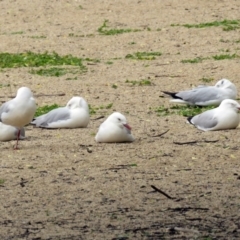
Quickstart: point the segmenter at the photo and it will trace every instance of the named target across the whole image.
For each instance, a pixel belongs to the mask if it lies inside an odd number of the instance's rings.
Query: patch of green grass
[[[211,59],[211,58],[215,60],[222,60],[229,59],[229,60],[231,59],[240,58],[240,56],[236,54],[219,54],[221,55],[216,55],[209,57],[199,57],[192,59],[181,60],[182,63],[200,63],[204,60]]]
[[[71,77],[67,78],[65,79],[69,81],[72,80],[78,80],[77,75],[76,77],[70,78]]]
[[[36,74],[42,76],[53,76],[58,77],[66,74],[67,73],[65,69],[63,68],[58,68],[55,67],[51,68],[47,68],[35,70],[28,71],[32,74]]]
[[[154,109],[158,116],[166,116],[174,114],[176,115],[180,115],[186,117],[194,116],[199,114],[205,111],[215,108],[217,106],[213,106],[201,107],[195,106],[179,105],[175,105],[169,108],[165,108],[167,107],[161,106],[159,107]]]
[[[200,81],[208,83],[213,81],[215,79],[213,78],[208,78],[204,77],[198,80],[200,80]]]
[[[112,88],[117,89],[118,86],[115,84],[114,85],[113,83]]]
[[[48,38],[46,36],[42,35],[40,36],[29,36],[29,38],[38,39],[43,39]]]
[[[217,27],[221,26],[224,31],[229,31],[234,30],[240,28],[240,21],[238,20],[230,20],[224,19],[226,20],[218,21],[209,22],[197,24],[186,24],[180,25],[182,24],[171,24],[171,26],[182,26],[188,28],[202,28],[213,27]]]
[[[101,105],[98,107],[94,107],[89,104],[89,111],[90,115],[96,114],[97,111],[105,109],[109,109],[112,108],[113,104],[114,103],[110,103],[106,105]]]
[[[12,35],[23,34],[25,33],[22,31],[18,31],[16,32],[11,32]]]
[[[111,65],[114,63],[111,61],[107,61],[106,64]]]
[[[47,52],[43,53],[36,53],[28,51],[29,52],[21,53],[0,53],[0,67],[3,68],[8,68],[27,67],[31,67],[50,66],[69,65],[73,66],[77,66],[81,68],[82,70],[87,68],[82,64],[83,59],[75,57],[71,55],[59,56],[56,52],[50,53]]]
[[[10,87],[10,84],[0,84],[0,88],[6,87]]]
[[[136,44],[136,42],[130,42],[127,44],[132,45]]]
[[[101,61],[99,59],[85,58],[86,59],[82,59],[85,61],[94,63],[98,63]]]
[[[229,54],[223,54],[219,55],[216,55],[211,57],[215,60],[219,60],[232,59],[239,58],[240,56],[239,56],[236,54],[231,54],[233,55]]]
[[[41,115],[45,114],[52,110],[56,108],[59,108],[60,106],[56,104],[52,104],[54,105],[47,105],[40,107],[37,108],[35,115],[35,117],[37,117]]]
[[[155,60],[156,58],[157,57],[162,55],[162,53],[160,52],[137,52],[132,54],[128,54],[124,57],[127,59],[140,60]]]
[[[182,63],[200,63],[204,60],[209,58],[196,57],[198,58],[191,59],[181,60]]]
[[[126,80],[125,83],[129,83],[133,86],[137,85],[138,86],[147,86],[152,85],[151,81],[146,79],[143,79],[139,81],[133,80]]]
[[[133,163],[128,165],[131,167],[135,167],[139,166],[135,163]]]
[[[68,36],[71,37],[85,37],[85,35],[83,34],[79,34],[81,35],[73,33],[69,33]]]
[[[6,182],[5,181],[4,179],[0,179],[0,185],[2,185]]]
[[[114,35],[126,33],[133,32],[137,32],[142,30],[136,29],[109,29],[109,26],[107,24],[110,22],[107,20],[105,20],[102,25],[98,28],[98,32],[103,35]]]

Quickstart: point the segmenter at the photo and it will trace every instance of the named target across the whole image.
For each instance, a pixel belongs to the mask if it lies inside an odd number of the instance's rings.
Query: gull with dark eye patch
[[[193,117],[188,117],[188,122],[192,124],[199,129],[205,131],[223,130],[226,129],[233,129],[238,127],[240,120],[240,118],[238,112],[240,110],[240,106],[239,103],[233,100],[229,99],[224,99],[226,100],[223,100],[219,107],[204,112],[200,114]]]
[[[69,100],[69,101],[66,106],[51,110],[51,111],[34,119],[31,123],[37,127],[44,128],[54,129],[59,128],[83,128],[87,127],[88,124],[90,119],[89,114],[89,108],[87,102],[81,97],[74,97]]]
[[[176,92],[168,92],[164,91],[162,92],[172,97],[171,102],[191,105],[204,106],[214,105],[218,106],[224,99],[231,99],[235,100],[237,96],[237,91],[236,87],[232,82],[227,79],[221,79],[214,85],[216,86],[209,86],[201,85],[193,89],[184,91]]]
[[[127,122],[126,117],[119,112],[115,112],[109,116],[100,126],[97,134],[95,137],[96,142],[107,143],[108,143],[131,142],[135,140],[131,133],[131,128]]]

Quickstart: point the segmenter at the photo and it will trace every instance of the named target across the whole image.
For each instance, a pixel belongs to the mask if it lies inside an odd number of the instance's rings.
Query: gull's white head
[[[89,111],[88,105],[86,101],[81,97],[72,97],[68,102],[66,106],[70,109],[80,108],[84,108],[87,111]]]
[[[218,81],[215,85],[216,87],[226,89],[228,88],[236,92],[237,92],[236,86],[230,81],[227,79],[222,79]]]
[[[219,107],[223,108],[227,108],[230,109],[228,108],[234,109],[237,113],[240,109],[240,106],[238,102],[234,100],[230,99],[226,99],[222,101]]]
[[[128,124],[125,116],[118,112],[114,112],[114,113],[110,115],[106,121],[107,121],[111,122],[117,125],[121,128],[125,128],[129,131],[131,131],[131,127]]]
[[[32,91],[27,87],[22,87],[18,89],[16,98],[29,98],[33,97]]]

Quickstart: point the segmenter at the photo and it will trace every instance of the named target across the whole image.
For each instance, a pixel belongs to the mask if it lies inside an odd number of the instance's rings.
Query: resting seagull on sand
[[[115,112],[109,116],[100,126],[97,134],[95,137],[96,142],[109,143],[129,142],[135,141],[134,140],[134,138],[131,133],[131,128],[128,124],[126,119],[125,116],[118,112]]]
[[[230,81],[226,79],[221,79],[214,85],[216,86],[209,86],[201,85],[191,90],[182,91],[178,92],[168,92],[164,91],[162,92],[168,95],[169,95],[173,98],[171,102],[179,103],[191,105],[204,106],[214,105],[218,106],[224,99],[236,99],[237,94],[237,90],[234,84]]]
[[[89,110],[87,102],[81,97],[74,97],[69,100],[69,101],[65,107],[60,107],[52,110],[46,114],[40,116],[35,118],[31,123],[31,124],[36,125],[36,127],[53,129],[60,128],[82,128],[87,127],[88,124],[90,119],[89,114]]]
[[[239,103],[233,100],[229,99],[224,99],[226,100],[223,100],[219,107],[204,112],[200,114],[193,117],[188,117],[188,122],[192,124],[199,129],[205,131],[223,130],[226,129],[233,129],[238,127],[240,120],[240,118],[238,112],[240,110],[240,106]]]

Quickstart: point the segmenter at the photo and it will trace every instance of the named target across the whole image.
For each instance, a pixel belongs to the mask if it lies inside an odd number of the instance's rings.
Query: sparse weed
[[[211,59],[211,58],[215,60],[222,60],[229,59],[229,60],[231,59],[240,58],[240,56],[236,54],[221,54],[219,55],[215,55],[211,57],[207,57],[203,58],[204,57],[198,57],[194,59],[191,59],[181,60],[182,63],[200,63],[204,60]]]
[[[3,185],[5,183],[5,179],[0,179],[0,185]]]
[[[130,81],[132,80],[126,80],[125,83],[129,83],[133,86],[137,85],[138,86],[147,86],[152,85],[151,81],[146,79],[143,79],[139,81],[134,80]]]
[[[114,63],[111,61],[107,61],[106,64],[111,65]]]
[[[51,105],[47,105],[40,107],[37,108],[35,115],[35,117],[37,117],[41,115],[45,114],[54,109],[60,107],[59,105],[55,104]]]
[[[38,39],[43,39],[48,38],[46,36],[42,35],[40,36],[29,36],[29,38]]]
[[[98,107],[94,107],[89,104],[89,109],[90,115],[96,114],[97,111],[101,110],[108,109],[112,108],[113,104],[114,103],[110,103],[106,105],[101,105]]]
[[[209,58],[196,57],[198,58],[191,59],[181,60],[182,63],[199,63],[206,59],[207,59]]]
[[[16,32],[11,32],[12,35],[23,34],[25,33],[22,31],[18,31]]]
[[[200,80],[200,81],[208,83],[213,81],[215,79],[213,78],[208,78],[204,77],[198,80]]]
[[[128,54],[124,57],[127,59],[140,60],[155,60],[156,58],[157,57],[162,55],[162,53],[160,52],[137,52],[133,54]]]
[[[217,106],[213,106],[201,107],[195,106],[179,105],[175,105],[169,108],[165,108],[167,107],[161,106],[159,107],[154,109],[158,116],[166,116],[174,114],[176,115],[180,115],[186,117],[194,116],[203,112],[207,110],[215,108]]]
[[[197,24],[182,24],[184,25],[178,24],[171,24],[171,26],[182,26],[188,28],[202,28],[213,27],[217,27],[221,26],[224,31],[229,31],[234,30],[240,28],[240,21],[238,20],[228,20],[226,19],[222,21],[216,21],[203,23]]]
[[[0,88],[6,87],[10,87],[10,84],[0,84]]]
[[[105,20],[102,25],[102,27],[101,25],[98,29],[98,32],[103,35],[114,35],[126,33],[133,32],[137,32],[142,30],[136,29],[109,29],[109,26],[106,24],[110,22],[107,20]]]
[[[233,55],[229,54],[223,54],[219,55],[216,55],[211,57],[215,60],[219,60],[232,59],[239,58],[240,56],[239,56],[236,54],[231,54]]]
[[[82,69],[86,69],[86,68],[82,63],[83,59],[75,57],[71,55],[59,56],[56,52],[50,53],[47,52],[43,53],[36,53],[28,51],[29,52],[21,53],[0,53],[0,67],[3,68],[8,68],[27,67],[31,67],[50,66],[69,65],[73,66],[77,66],[81,68]]]

